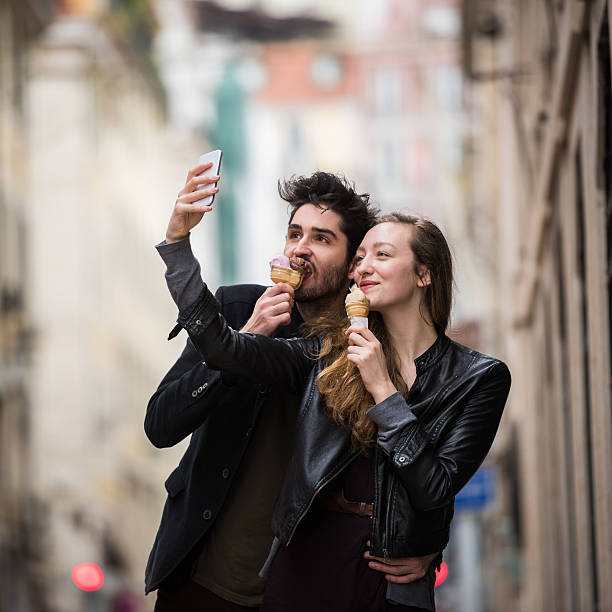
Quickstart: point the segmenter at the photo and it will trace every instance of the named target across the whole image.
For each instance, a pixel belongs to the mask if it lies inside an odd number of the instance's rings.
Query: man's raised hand
[[[198,201],[210,195],[216,194],[219,190],[215,187],[198,190],[199,185],[207,185],[219,181],[219,176],[197,176],[212,166],[212,161],[204,164],[200,164],[189,170],[185,184],[179,193],[173,209],[166,233],[166,243],[176,242],[186,237],[193,228],[199,223],[206,212],[212,211],[212,206],[199,205]]]

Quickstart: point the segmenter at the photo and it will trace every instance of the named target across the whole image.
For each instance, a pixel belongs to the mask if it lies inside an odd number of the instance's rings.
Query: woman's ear
[[[429,269],[423,265],[419,267],[417,283],[417,287],[426,287],[431,285],[431,277]]]

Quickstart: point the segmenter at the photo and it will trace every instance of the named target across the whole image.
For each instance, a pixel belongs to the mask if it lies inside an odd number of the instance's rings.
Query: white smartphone
[[[218,176],[220,169],[222,157],[222,150],[215,150],[201,156],[199,159],[198,164],[202,164],[212,162],[212,166],[197,176]],[[203,198],[203,199],[197,201],[198,205],[211,206],[213,202],[215,194],[213,194]],[[216,186],[217,182],[213,183],[203,184],[198,187],[198,190],[209,189]]]

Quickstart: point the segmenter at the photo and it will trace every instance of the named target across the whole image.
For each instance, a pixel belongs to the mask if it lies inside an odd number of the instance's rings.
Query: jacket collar
[[[444,333],[440,333],[435,342],[423,353],[415,359],[415,363],[417,375],[421,374],[425,370],[439,361],[450,345],[450,340]]]

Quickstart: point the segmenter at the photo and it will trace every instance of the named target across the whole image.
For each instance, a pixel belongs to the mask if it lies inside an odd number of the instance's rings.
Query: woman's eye
[[[377,256],[382,257],[387,257],[389,256],[388,253],[384,252],[379,252],[378,251]]]

